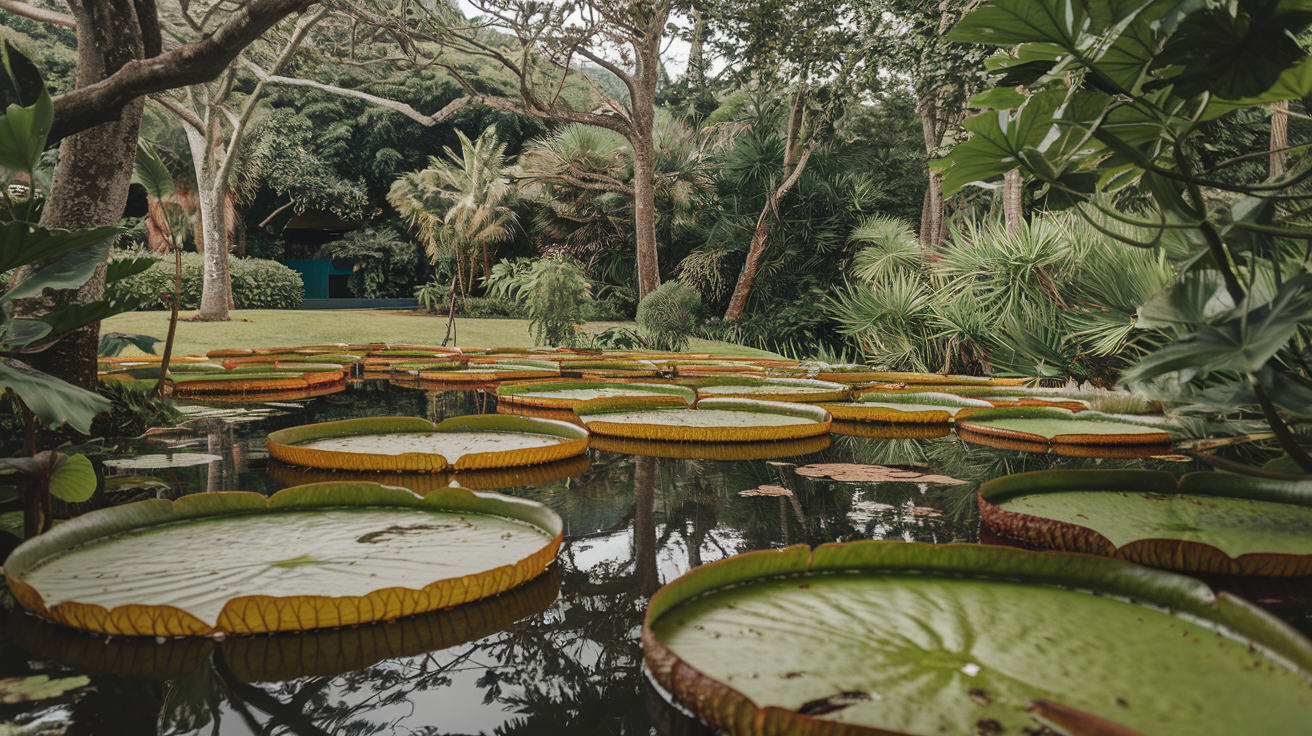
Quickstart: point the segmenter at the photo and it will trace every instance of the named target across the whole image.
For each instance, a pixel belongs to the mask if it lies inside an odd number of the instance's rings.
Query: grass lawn
[[[380,342],[440,345],[446,330],[447,318],[400,311],[348,310],[234,310],[231,322],[178,322],[174,353],[178,355],[205,354],[208,350],[242,347],[248,348],[308,345],[333,342],[354,343]],[[533,347],[533,340],[528,330],[528,319],[482,319],[456,318],[457,347]],[[164,310],[116,315],[102,323],[102,332],[131,332],[166,338],[169,313]],[[727,343],[695,339],[688,350],[695,352],[752,357],[775,357],[772,353]],[[594,332],[619,324],[629,323],[597,322],[586,326]]]

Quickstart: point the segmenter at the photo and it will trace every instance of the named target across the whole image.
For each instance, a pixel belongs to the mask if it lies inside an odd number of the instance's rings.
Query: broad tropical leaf
[[[108,400],[98,394],[80,388],[35,369],[17,360],[0,360],[0,389],[12,390],[47,427],[57,427],[65,422],[82,434],[89,434],[92,420],[96,414],[111,410],[112,406]]]

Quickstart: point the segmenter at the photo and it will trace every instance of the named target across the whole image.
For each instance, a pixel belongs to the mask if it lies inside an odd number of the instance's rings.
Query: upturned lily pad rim
[[[1213,471],[1192,472],[1178,478],[1167,471],[1127,469],[1091,469],[1087,470],[1042,470],[1000,477],[981,484],[976,494],[983,524],[1003,536],[1046,548],[1121,559],[1149,566],[1195,573],[1281,577],[1312,575],[1312,554],[1268,553],[1248,553],[1233,557],[1215,546],[1199,541],[1149,537],[1137,539],[1118,547],[1092,527],[1001,508],[996,504],[1014,496],[1073,491],[1130,492],[1228,497],[1312,507],[1312,481],[1284,481]]]
[[[832,418],[828,412],[815,406],[790,402],[727,398],[700,399],[695,407],[689,408],[677,399],[662,397],[617,397],[594,399],[577,403],[574,411],[593,434],[635,439],[685,442],[753,442],[804,438],[828,433]],[[719,410],[789,416],[810,420],[802,424],[784,425],[754,425],[723,427],[691,427],[673,424],[605,421],[605,413],[649,412]]]
[[[542,574],[502,593],[450,608],[360,626],[278,633],[266,636],[202,637],[170,638],[164,641],[143,637],[107,637],[53,623],[16,607],[9,616],[8,633],[27,653],[91,674],[107,674],[139,680],[178,680],[197,670],[211,653],[219,652],[236,681],[246,683],[281,682],[302,677],[332,677],[366,668],[382,661],[446,650],[499,632],[519,621],[547,610],[560,594],[561,578],[559,566],[549,566]]]
[[[1094,445],[1160,445],[1172,442],[1171,428],[1164,423],[1146,421],[1137,417],[1107,414],[1090,410],[1075,412],[1060,407],[1040,406],[1017,406],[971,409],[960,412],[956,419],[958,428],[979,434],[1040,443]],[[1058,434],[1050,437],[1020,430],[997,428],[989,425],[989,421],[1009,419],[1045,419],[1076,422],[1119,424],[1155,429],[1150,433]]]
[[[402,488],[371,483],[319,483],[283,489],[269,497],[249,492],[200,493],[183,496],[175,501],[151,499],[89,512],[21,544],[8,558],[3,571],[11,590],[23,608],[58,623],[106,634],[169,636],[178,635],[207,635],[219,632],[242,634],[313,628],[317,626],[289,625],[280,617],[266,618],[259,606],[296,607],[310,598],[334,600],[340,615],[354,616],[334,625],[350,625],[424,612],[445,606],[432,605],[389,615],[366,615],[359,603],[374,596],[395,599],[397,591],[419,597],[421,588],[391,588],[358,596],[241,596],[230,599],[213,627],[173,606],[127,605],[108,610],[98,605],[66,601],[47,609],[40,592],[23,580],[23,576],[45,559],[107,537],[179,522],[345,507],[400,508],[484,515],[519,521],[538,529],[551,539],[541,550],[520,561],[471,576],[481,582],[474,597],[456,601],[452,605],[498,594],[540,574],[554,559],[562,538],[563,520],[550,508],[531,500],[455,487],[435,490],[424,497]],[[423,589],[445,582],[441,580],[424,582]]]
[[[564,379],[556,381],[530,381],[499,384],[496,391],[499,400],[553,409],[568,409],[585,400],[535,397],[533,394],[562,391],[612,388],[642,391],[651,394],[681,398],[690,407],[696,402],[697,396],[694,390],[686,387],[668,384],[634,383],[625,382],[577,380]]]
[[[699,566],[662,587],[650,599],[641,634],[645,665],[651,677],[680,703],[696,712],[714,727],[734,736],[765,736],[790,732],[815,736],[904,736],[897,732],[809,716],[775,706],[761,707],[741,692],[710,677],[688,664],[654,635],[651,624],[680,604],[724,588],[773,577],[858,572],[968,577],[1064,588],[1081,592],[1116,596],[1131,604],[1148,604],[1220,627],[1264,650],[1272,658],[1312,682],[1312,642],[1275,616],[1241,598],[1223,592],[1215,593],[1204,583],[1185,576],[1097,556],[1062,552],[1037,552],[1006,547],[972,544],[932,544],[886,540],[823,544],[813,549],[805,545],[750,552]]]
[[[300,466],[357,471],[428,472],[498,468],[546,463],[582,454],[586,451],[589,433],[585,428],[558,420],[500,414],[455,416],[437,424],[415,417],[368,417],[305,425],[278,430],[267,435],[267,444],[271,455],[281,461]],[[440,454],[415,452],[390,455],[304,448],[299,445],[321,439],[388,434],[413,434],[473,432],[480,431],[507,431],[549,435],[562,438],[566,441],[545,447],[469,453],[452,463]]]

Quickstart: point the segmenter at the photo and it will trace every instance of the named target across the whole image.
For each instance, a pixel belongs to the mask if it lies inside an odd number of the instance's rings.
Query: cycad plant
[[[512,181],[515,171],[505,153],[506,146],[498,140],[495,128],[489,126],[473,142],[459,131],[462,151],[458,154],[448,148],[444,149],[445,158],[431,157],[429,168],[407,174],[395,181],[388,196],[389,201],[416,230],[432,261],[454,261],[457,289],[466,298],[480,267],[483,276],[489,275],[497,247],[513,238],[518,218],[512,207],[516,194]]]
[[[1069,215],[1041,215],[1011,234],[998,224],[965,223],[953,231],[953,247],[931,256],[921,249],[907,225],[879,218],[867,219],[851,236],[865,247],[854,258],[849,282],[830,301],[829,310],[845,334],[871,363],[893,369],[1036,377],[1055,384],[1073,379],[1106,383],[1163,336],[1137,325],[1137,307],[1172,280],[1176,268],[1163,249],[1128,252],[1107,247],[1106,238],[1092,226]]]

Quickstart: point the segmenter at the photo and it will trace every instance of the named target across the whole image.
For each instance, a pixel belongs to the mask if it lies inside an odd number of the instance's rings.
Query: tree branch
[[[72,15],[61,13],[14,0],[0,0],[0,10],[11,12],[17,15],[41,22],[54,24],[72,28],[76,28],[76,22]]]
[[[467,95],[453,101],[430,117],[435,122],[440,122],[460,111],[480,105],[539,119],[579,123],[607,129],[618,133],[631,142],[635,134],[627,120],[613,116],[579,112],[571,110],[551,109],[544,110],[518,105],[508,99],[483,95]]]
[[[338,95],[357,98],[401,113],[425,126],[432,126],[441,119],[436,115],[430,116],[422,113],[405,103],[376,96],[362,91],[330,85],[306,79],[278,76],[270,76],[252,65],[251,69],[261,81],[270,84],[279,84],[293,86],[303,86]]]
[[[54,101],[54,122],[46,145],[52,145],[64,138],[118,118],[124,105],[137,98],[165,90],[209,82],[223,72],[245,47],[290,14],[303,11],[318,0],[253,0],[211,35],[152,58],[130,62],[102,81],[59,96]]]

